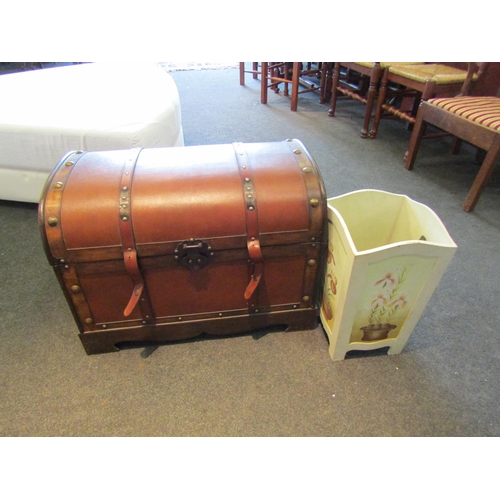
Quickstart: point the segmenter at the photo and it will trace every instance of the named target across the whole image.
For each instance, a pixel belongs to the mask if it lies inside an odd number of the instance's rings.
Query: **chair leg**
[[[298,103],[299,81],[300,74],[301,68],[301,62],[293,62],[292,71],[292,86],[291,107],[291,111],[297,111]]]
[[[363,127],[360,134],[362,138],[367,138],[369,134],[369,129],[370,123],[372,116],[373,108],[377,91],[378,84],[380,79],[380,71],[381,73],[380,63],[375,63],[372,72],[370,79],[368,92],[367,97],[366,107]]]
[[[452,141],[452,145],[451,152],[452,155],[456,155],[460,153],[461,145],[462,145],[462,141],[460,138],[456,137],[454,137]]]
[[[268,74],[268,63],[266,62],[262,62],[261,65],[261,102],[263,104],[267,104],[267,96]]]
[[[425,111],[425,107],[421,106],[417,114],[416,121],[413,128],[408,150],[405,155],[404,159],[405,163],[405,168],[408,170],[412,170],[419,147],[426,128],[427,124],[424,120]]]
[[[500,158],[500,135],[494,142],[488,151],[480,169],[469,192],[462,209],[466,212],[471,212],[477,203],[481,194],[491,177],[497,162]]]
[[[332,90],[331,100],[330,104],[330,108],[328,112],[328,116],[333,117],[335,113],[336,103],[338,92],[337,88],[339,84],[340,78],[340,63],[335,63],[333,74],[333,78],[331,90]]]
[[[240,85],[244,85],[245,83],[245,63],[243,62],[239,62],[239,69],[240,81]]]
[[[375,139],[378,131],[378,128],[383,111],[382,107],[385,103],[387,95],[388,77],[388,73],[386,68],[382,74],[381,82],[377,101],[376,110],[373,127],[369,134],[370,139]]]
[[[319,103],[324,104],[329,98],[330,88],[328,84],[331,78],[330,75],[330,71],[331,63],[327,62],[321,63],[320,76],[320,92]]]

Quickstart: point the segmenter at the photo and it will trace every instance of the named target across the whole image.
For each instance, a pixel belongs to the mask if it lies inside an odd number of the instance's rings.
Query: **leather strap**
[[[251,166],[249,160],[247,153],[241,143],[233,143],[235,151],[243,188],[245,204],[247,235],[247,247],[251,264],[251,274],[249,283],[244,293],[245,300],[249,300],[254,294],[261,280],[264,270],[264,263],[259,240],[259,230],[257,201],[255,192]]]
[[[132,181],[136,163],[142,148],[136,148],[131,150],[123,171],[121,181],[119,195],[119,224],[122,243],[122,248],[125,267],[134,285],[131,297],[124,311],[124,316],[128,317],[136,307],[142,296],[141,307],[142,315],[146,322],[151,321],[153,317],[151,304],[145,292],[145,283],[141,272],[139,266],[132,223],[131,196]]]

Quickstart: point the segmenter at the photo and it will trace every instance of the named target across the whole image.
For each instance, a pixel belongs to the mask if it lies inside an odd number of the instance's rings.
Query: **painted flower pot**
[[[388,354],[397,354],[401,352],[453,256],[457,247],[439,218],[431,209],[405,196],[376,190],[361,190],[328,200],[329,243],[325,285],[321,310],[321,321],[329,339],[330,346],[329,351],[333,360],[342,360],[349,350],[367,350],[389,347]]]

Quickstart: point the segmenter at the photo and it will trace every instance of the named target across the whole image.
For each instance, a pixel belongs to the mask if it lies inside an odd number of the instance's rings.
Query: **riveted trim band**
[[[259,236],[258,209],[251,165],[246,151],[241,143],[234,143],[233,145],[239,169],[240,176],[242,180],[243,194],[245,203],[245,207],[247,234],[247,246],[251,267],[249,283],[244,293],[245,300],[250,300],[256,291],[262,277],[264,269],[264,263],[260,245]]]
[[[119,225],[122,244],[122,248],[125,267],[134,285],[131,297],[123,313],[125,317],[129,317],[139,302],[143,319],[147,323],[152,322],[154,318],[150,301],[145,286],[145,282],[140,269],[138,260],[132,223],[131,191],[134,172],[141,148],[131,149],[123,171],[119,191]]]
[[[68,252],[64,240],[61,222],[61,212],[62,200],[65,186],[74,167],[84,155],[84,151],[74,151],[67,154],[60,162],[48,179],[46,184],[40,205],[40,217],[43,223],[45,234],[45,239],[50,249],[50,255],[49,259],[54,264],[68,259]]]

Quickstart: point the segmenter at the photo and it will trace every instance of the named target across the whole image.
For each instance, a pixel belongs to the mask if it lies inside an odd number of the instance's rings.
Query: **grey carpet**
[[[459,248],[402,354],[393,356],[377,353],[349,356],[346,360],[333,363],[328,354],[328,341],[322,329],[294,333],[278,332],[175,343],[152,348],[125,349],[117,353],[87,356],[78,338],[75,324],[41,247],[35,205],[0,201],[0,436],[500,436],[499,397],[500,381],[499,308],[500,180],[497,172],[473,213],[466,214],[460,209],[477,171],[472,148],[465,147],[460,156],[449,156],[449,138],[423,143],[414,172],[407,172],[401,163],[410,135],[402,121],[383,121],[377,140],[359,139],[364,107],[353,101],[340,101],[335,119],[327,116],[328,105],[321,105],[314,94],[300,96],[298,113],[290,112],[288,98],[270,93],[268,106],[260,104],[260,84],[247,75],[247,85],[239,86],[238,69],[172,72],[179,89],[186,145],[244,142],[280,141],[288,137],[298,137],[312,153],[322,172],[329,197],[366,187],[406,194],[436,210]]]

